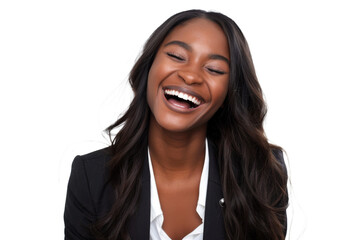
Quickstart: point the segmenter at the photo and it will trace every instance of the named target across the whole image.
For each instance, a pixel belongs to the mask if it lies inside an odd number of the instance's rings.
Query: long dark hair
[[[191,19],[198,18],[206,18],[218,24],[222,29],[227,37],[230,54],[230,74],[228,94],[223,105],[208,123],[207,138],[216,145],[217,158],[219,166],[225,200],[224,215],[224,223],[228,239],[284,239],[286,228],[286,216],[285,212],[288,200],[286,188],[287,178],[285,166],[276,159],[282,158],[280,148],[269,144],[264,132],[263,123],[266,113],[266,107],[261,89],[257,79],[248,45],[241,31],[234,21],[223,14],[198,10],[190,10],[173,15],[154,31],[146,43],[142,53],[132,70],[130,74],[129,80],[134,93],[134,98],[125,114],[107,129],[111,137],[111,131],[120,127],[119,131],[112,140],[112,158],[109,163],[109,180],[113,185],[115,193],[115,201],[109,213],[97,223],[96,228],[100,239],[116,240],[121,239],[129,239],[127,228],[130,216],[135,212],[141,188],[141,176],[142,166],[147,153],[149,117],[151,113],[146,100],[147,79],[149,71],[158,50],[164,39],[174,27]]]

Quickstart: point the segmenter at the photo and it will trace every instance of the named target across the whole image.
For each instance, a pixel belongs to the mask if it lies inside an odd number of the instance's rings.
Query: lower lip
[[[163,100],[166,106],[172,110],[179,113],[190,113],[200,108],[201,108],[202,104],[201,103],[198,107],[194,108],[185,108],[182,106],[180,106],[176,104],[174,104],[168,101],[165,96],[164,92],[162,93],[163,99]]]

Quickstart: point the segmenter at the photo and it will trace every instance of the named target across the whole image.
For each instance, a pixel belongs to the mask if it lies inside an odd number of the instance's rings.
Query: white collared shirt
[[[163,214],[161,207],[157,189],[151,160],[149,150],[148,151],[148,155],[150,175],[151,180],[150,184],[151,196],[151,201],[150,224],[150,240],[171,240],[170,238],[162,228],[163,223],[164,219]],[[190,233],[183,238],[183,240],[202,240],[203,238],[204,225],[205,209],[206,197],[208,181],[209,167],[208,144],[206,139],[206,144],[204,164],[201,176],[199,188],[199,195],[196,210],[202,221],[200,225]]]

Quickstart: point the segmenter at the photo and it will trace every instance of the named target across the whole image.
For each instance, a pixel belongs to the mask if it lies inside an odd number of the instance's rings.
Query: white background
[[[63,239],[63,222],[62,218],[68,177],[72,160],[76,154],[83,154],[107,145],[109,140],[101,132],[118,117],[126,108],[132,96],[127,80],[127,76],[145,41],[155,28],[173,14],[179,11],[194,8],[219,11],[233,18],[243,31],[250,45],[258,76],[266,97],[269,108],[266,124],[266,130],[270,141],[284,147],[288,154],[288,164],[291,180],[291,206],[289,210],[290,239],[359,239],[359,160],[359,92],[360,20],[359,7],[352,1],[201,1],[113,1],[30,1],[2,0],[0,4],[0,141],[1,153],[0,162],[0,225],[1,239]]]

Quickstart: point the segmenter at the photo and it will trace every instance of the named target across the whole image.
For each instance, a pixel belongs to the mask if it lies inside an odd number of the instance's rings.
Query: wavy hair
[[[228,93],[222,108],[218,110],[208,123],[207,138],[216,145],[217,159],[220,171],[223,192],[226,203],[224,210],[224,222],[227,238],[231,240],[238,239],[273,239],[280,240],[285,238],[286,230],[286,210],[288,199],[286,188],[287,180],[286,170],[282,161],[276,159],[282,159],[282,148],[269,144],[264,132],[263,123],[267,110],[263,97],[262,91],[257,79],[249,48],[244,36],[235,22],[223,14],[198,10],[189,10],[173,15],[154,31],[147,41],[141,54],[130,73],[129,80],[134,93],[134,98],[125,114],[106,129],[111,137],[112,130],[121,128],[111,142],[112,157],[108,166],[110,175],[109,180],[114,187],[115,199],[113,206],[107,215],[98,221],[94,228],[99,239],[117,240],[122,239],[130,239],[127,229],[130,217],[134,214],[140,194],[142,166],[147,153],[149,119],[151,112],[147,104],[146,95],[148,73],[158,50],[166,36],[178,25],[195,18],[204,18],[219,24],[227,38],[230,54],[230,68]]]

